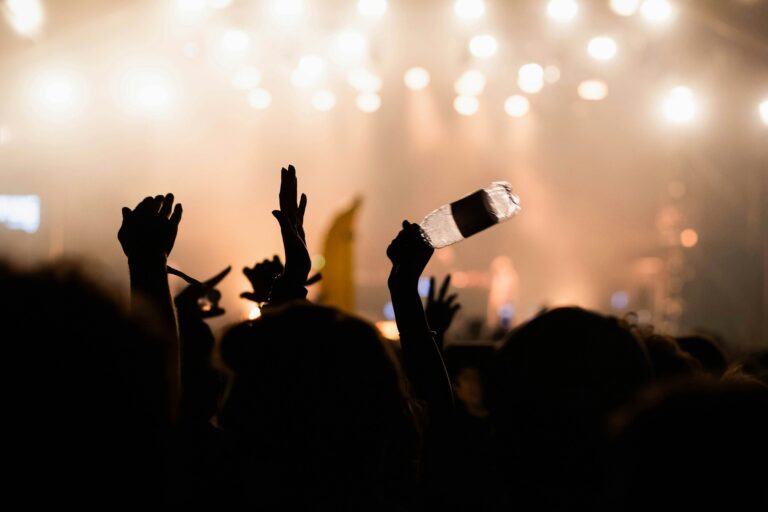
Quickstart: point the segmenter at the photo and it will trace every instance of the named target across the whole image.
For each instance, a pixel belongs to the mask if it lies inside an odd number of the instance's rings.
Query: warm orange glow
[[[680,241],[683,246],[687,248],[693,247],[697,244],[698,240],[698,236],[697,232],[693,229],[688,228],[682,231],[680,235]]]
[[[377,321],[375,324],[381,335],[385,338],[391,340],[399,340],[399,332],[395,321],[393,320]]]

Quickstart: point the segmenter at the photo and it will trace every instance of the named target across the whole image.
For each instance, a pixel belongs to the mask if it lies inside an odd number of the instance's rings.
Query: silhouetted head
[[[222,428],[236,436],[254,478],[260,479],[249,483],[267,482],[267,494],[253,497],[256,501],[276,499],[280,492],[299,504],[335,503],[344,509],[345,502],[371,506],[401,499],[406,486],[412,483],[418,438],[403,379],[392,353],[371,324],[331,308],[298,303],[278,308],[267,308],[259,319],[237,325],[225,335],[220,348],[221,358],[235,376],[219,419]]]
[[[699,362],[687,352],[681,349],[675,339],[670,337],[656,334],[651,334],[643,339],[644,344],[650,359],[656,381],[661,381],[690,378],[702,372],[703,368]]]
[[[512,332],[497,354],[491,381],[489,403],[492,420],[496,427],[500,443],[500,468],[506,475],[508,483],[517,492],[528,494],[524,499],[538,502],[543,508],[558,509],[566,502],[574,504],[589,497],[599,462],[604,423],[608,413],[628,400],[651,379],[651,370],[645,353],[639,341],[618,320],[573,307],[549,310]]]
[[[658,509],[671,510],[768,510],[768,467],[765,463],[768,457],[768,390],[763,386],[740,382],[721,382],[708,380],[679,383],[672,387],[652,390],[642,400],[621,412],[615,421],[616,435],[609,474],[608,510],[643,511]]]
[[[162,437],[165,433],[167,405],[164,341],[149,335],[133,321],[106,295],[70,266],[59,265],[32,272],[0,271],[0,324],[2,331],[4,362],[3,403],[6,409],[4,461],[12,469],[8,488],[23,493],[26,502],[37,500],[80,503],[143,502],[161,498]]]
[[[701,335],[680,337],[676,339],[679,347],[698,361],[706,372],[716,377],[722,376],[726,371],[728,364],[727,360],[723,352],[711,338]]]

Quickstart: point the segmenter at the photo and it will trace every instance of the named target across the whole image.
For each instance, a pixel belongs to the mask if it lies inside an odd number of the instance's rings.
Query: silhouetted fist
[[[267,301],[276,277],[283,273],[284,268],[279,256],[275,255],[272,260],[266,259],[250,268],[248,267],[243,268],[243,273],[249,281],[254,291],[241,293],[240,297],[250,300],[257,303],[262,303]]]
[[[123,222],[118,232],[118,239],[126,256],[130,258],[138,256],[156,256],[160,255],[167,258],[173,248],[182,214],[182,204],[177,204],[173,208],[174,196],[170,193],[164,196],[146,197],[132,210],[126,207],[122,209]]]
[[[435,251],[425,242],[419,225],[411,223],[406,220],[402,225],[402,229],[391,243],[387,249],[387,255],[393,265],[389,280],[391,286],[394,282],[417,281]]]

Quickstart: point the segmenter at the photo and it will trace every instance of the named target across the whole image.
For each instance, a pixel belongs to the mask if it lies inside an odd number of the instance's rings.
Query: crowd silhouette
[[[447,277],[438,289],[434,277],[425,306],[417,286],[433,253],[416,224],[405,221],[385,251],[392,264],[388,284],[400,338],[399,345],[382,339],[373,324],[349,313],[307,301],[311,264],[303,229],[308,196],[299,194],[295,168],[281,169],[279,209],[272,211],[282,234],[284,262],[276,255],[243,270],[252,287],[240,296],[262,306],[260,318],[232,325],[218,341],[205,320],[223,314],[217,285],[231,271],[229,267],[205,282],[186,277],[189,285],[172,298],[167,266],[184,212],[172,194],[144,198],[134,209],[125,208],[117,237],[127,258],[131,290],[130,312],[122,309],[112,296],[71,263],[55,263],[31,271],[0,262],[0,315],[4,327],[6,428],[4,454],[8,492],[26,505],[63,503],[109,506],[126,504],[253,505],[264,510],[469,510],[624,511],[670,509],[768,510],[768,363],[765,353],[730,359],[718,341],[705,336],[674,337],[575,306],[546,310],[508,333],[497,348],[447,345],[445,335],[460,305]]]

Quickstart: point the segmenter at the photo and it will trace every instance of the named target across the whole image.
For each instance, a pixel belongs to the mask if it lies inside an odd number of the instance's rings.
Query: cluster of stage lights
[[[119,83],[126,110],[136,113],[163,114],[170,111],[177,95],[174,81],[161,67],[132,69],[122,76]],[[245,92],[248,105],[257,110],[265,110],[272,105],[272,94],[261,86],[262,72],[252,65],[238,65],[250,51],[251,37],[245,30],[231,29],[220,33],[216,47],[217,59],[232,68],[231,83],[237,89]],[[40,113],[60,116],[81,111],[85,104],[85,84],[73,72],[49,71],[38,76],[31,88],[35,109]],[[290,81],[296,88],[308,90],[311,106],[322,113],[334,109],[339,101],[331,89],[321,88],[329,65],[320,55],[305,55],[299,59],[290,75]],[[517,86],[521,93],[507,97],[502,106],[510,117],[525,117],[530,111],[530,101],[527,96],[539,93],[545,86],[559,81],[560,71],[557,66],[525,63],[517,71]],[[3,12],[10,25],[23,37],[36,37],[45,23],[45,12],[41,0],[4,0]],[[376,112],[381,106],[382,78],[365,67],[354,67],[346,74],[347,82],[356,92],[355,104],[362,112]],[[486,88],[487,78],[479,69],[468,69],[454,83],[454,109],[463,116],[472,116],[480,110],[480,97]],[[607,0],[614,13],[626,17],[638,14],[649,23],[657,25],[669,23],[677,12],[669,0]],[[681,85],[671,89],[661,103],[661,114],[672,124],[686,124],[695,121],[699,110],[696,96],[690,88]],[[354,64],[368,53],[368,40],[361,32],[346,29],[336,36],[335,52],[337,60]],[[308,14],[309,2],[305,0],[265,0],[264,5],[272,19],[283,24],[296,23]],[[174,9],[179,19],[186,22],[202,19],[209,11],[229,7],[235,0],[174,0]],[[585,53],[596,61],[610,62],[620,51],[618,42],[610,35],[599,35],[586,42]],[[579,16],[579,2],[575,0],[542,0],[548,16],[557,24],[571,22]],[[470,37],[467,48],[470,54],[480,60],[491,59],[499,53],[500,43],[492,34],[482,33]],[[468,22],[482,18],[486,12],[486,2],[482,0],[454,0],[453,9],[458,19]],[[578,84],[578,96],[587,101],[599,101],[608,97],[608,85],[600,79],[587,79]],[[425,90],[430,84],[430,72],[423,67],[412,67],[404,73],[404,85],[411,91]],[[388,9],[388,0],[357,0],[356,5],[359,16],[375,19],[384,16]],[[768,125],[768,98],[758,105],[758,115]],[[185,54],[195,55],[200,49],[184,47]]]

